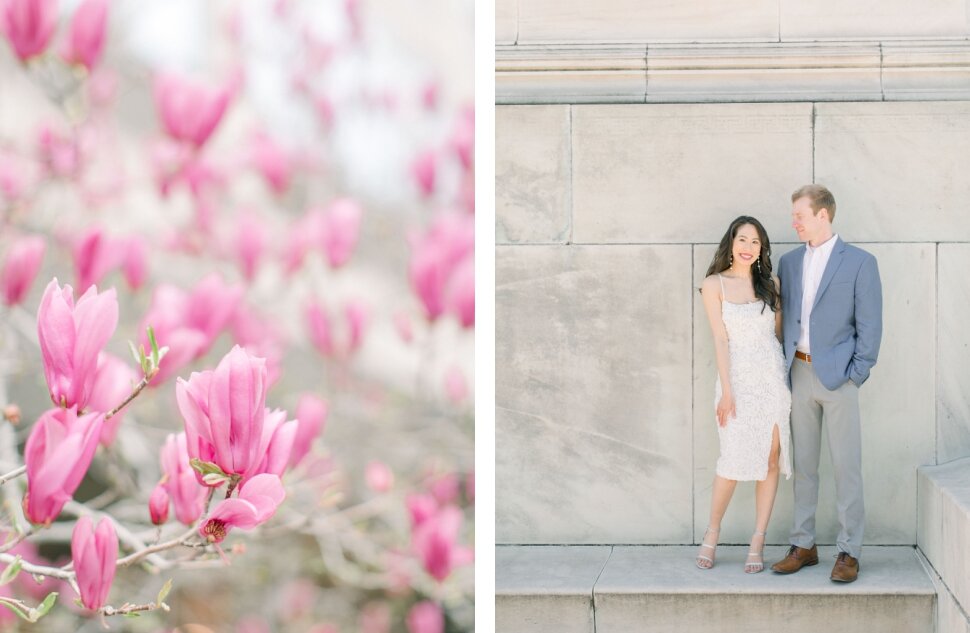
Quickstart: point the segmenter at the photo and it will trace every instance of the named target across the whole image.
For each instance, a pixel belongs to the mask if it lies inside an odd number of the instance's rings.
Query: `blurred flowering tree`
[[[437,1],[403,10],[386,0],[222,0],[0,0],[0,261],[0,626],[3,630],[272,631],[439,633],[472,630],[474,242],[474,115],[471,109],[472,4]]]

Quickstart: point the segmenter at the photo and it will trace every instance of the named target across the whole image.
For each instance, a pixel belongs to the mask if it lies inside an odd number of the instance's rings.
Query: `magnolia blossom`
[[[449,367],[445,375],[445,391],[450,401],[456,404],[462,403],[469,396],[469,390],[467,381],[463,372],[458,366],[454,366]]]
[[[373,460],[368,463],[365,469],[365,479],[369,487],[376,492],[381,493],[389,491],[393,487],[394,481],[394,475],[390,468],[385,464],[379,461]]]
[[[102,55],[106,39],[108,8],[109,4],[108,0],[84,0],[74,13],[63,52],[64,57],[68,61],[83,65],[90,71],[97,65]]]
[[[329,265],[333,268],[338,268],[344,265],[349,259],[358,241],[363,211],[357,202],[348,198],[341,198],[333,202],[323,218],[321,229],[321,243]]]
[[[124,253],[121,264],[124,277],[129,287],[133,290],[138,290],[144,283],[147,275],[148,259],[148,247],[144,239],[137,237],[131,237],[124,243]]]
[[[464,328],[473,328],[475,323],[475,281],[474,254],[470,253],[454,270],[446,287],[446,300],[449,311],[453,313]]]
[[[38,419],[31,432],[26,443],[24,454],[28,484],[27,493],[24,500],[24,512],[28,519],[35,524],[48,524],[59,515],[65,503],[71,498],[88,469],[98,444],[105,415],[99,412],[78,416],[76,407],[50,409]]]
[[[185,433],[168,435],[162,448],[160,458],[163,475],[162,480],[156,488],[156,492],[160,487],[164,492],[164,498],[160,492],[154,503],[161,505],[164,500],[164,516],[167,517],[169,501],[174,505],[176,518],[185,525],[191,525],[202,515],[208,488],[199,483],[196,472],[190,465]],[[155,523],[155,516],[151,498],[149,508]]]
[[[327,357],[348,358],[362,345],[369,319],[369,309],[363,302],[352,300],[344,305],[343,320],[335,321],[330,313],[318,302],[310,301],[305,304],[304,316],[311,341],[320,353]]]
[[[115,356],[103,352],[99,357],[94,383],[88,405],[92,411],[109,412],[122,403],[131,392],[138,380],[138,376],[131,366]],[[124,414],[128,408],[128,404],[104,423],[100,437],[100,443],[105,446],[109,446],[113,444],[119,427],[124,419]]]
[[[406,618],[406,623],[409,633],[444,633],[444,614],[439,604],[426,600],[416,603],[409,611]]]
[[[254,136],[251,150],[252,154],[250,160],[255,167],[262,175],[274,193],[283,194],[288,189],[292,177],[293,165],[286,151],[269,136],[263,133],[259,133]]]
[[[291,461],[291,454],[298,431],[298,420],[286,421],[286,412],[281,410],[271,411],[267,410],[264,417],[263,432],[257,452],[263,456],[259,463],[246,473],[247,478],[260,474],[265,473],[281,476]]]
[[[423,197],[429,197],[435,192],[437,161],[437,152],[432,149],[423,152],[416,157],[411,167],[411,172],[420,192]]]
[[[17,239],[10,247],[4,260],[2,271],[0,271],[0,293],[6,305],[11,306],[19,304],[24,300],[40,268],[46,248],[44,239],[39,236],[32,235]]]
[[[164,483],[160,482],[154,489],[149,499],[149,507],[150,519],[154,525],[161,525],[167,523],[170,505],[170,497]]]
[[[301,462],[310,450],[314,439],[322,433],[329,413],[329,407],[326,401],[311,394],[303,394],[298,402],[296,410],[296,417],[298,425],[290,458],[290,466],[296,466]]]
[[[78,292],[84,292],[93,285],[98,284],[110,272],[121,264],[126,254],[125,249],[121,242],[110,237],[99,227],[93,226],[83,233],[75,243],[72,252],[75,267]]]
[[[96,287],[92,287],[80,298],[75,306],[72,289],[68,284],[61,289],[55,277],[46,288],[38,309],[38,333],[45,375],[52,401],[62,407],[76,406],[82,410],[88,403],[96,375],[98,356],[116,328],[118,317],[118,306],[114,288],[98,294]]]
[[[265,415],[266,368],[264,359],[251,356],[242,347],[234,346],[213,371],[193,373],[188,381],[179,378],[176,385],[178,406],[184,419],[188,453],[190,457],[217,464],[226,474],[242,476],[259,465],[265,455],[260,451]]]
[[[448,577],[455,566],[472,562],[472,550],[456,544],[463,517],[460,509],[453,506],[447,506],[425,520],[415,528],[412,534],[412,548],[422,563],[427,573],[440,582]]]
[[[425,494],[413,494],[407,496],[405,502],[410,516],[412,529],[415,529],[435,514],[438,510],[438,503],[433,496]]]
[[[156,78],[154,89],[154,98],[165,132],[174,139],[188,143],[197,148],[203,146],[212,134],[224,115],[233,92],[230,86],[214,87],[206,83],[169,74],[162,74]]]
[[[207,352],[216,338],[234,318],[242,297],[243,289],[239,286],[226,284],[218,275],[213,274],[203,278],[190,293],[170,284],[159,284],[155,289],[150,307],[141,324],[141,342],[147,349],[149,345],[146,332],[148,326],[153,327],[158,345],[168,347],[169,351],[151,384],[158,385],[176,373],[187,364]]]
[[[88,609],[97,610],[105,605],[115,575],[118,553],[118,538],[112,521],[107,518],[102,519],[94,529],[90,516],[82,516],[77,522],[73,531],[71,543],[71,553],[82,605]]]
[[[56,0],[5,0],[0,6],[0,33],[5,34],[18,58],[25,61],[44,52],[53,36],[56,28],[58,8]]]
[[[213,509],[206,520],[199,528],[199,534],[212,543],[220,543],[232,528],[251,529],[271,518],[285,497],[285,492],[279,478],[271,474],[259,474],[243,484],[237,497],[223,500]]]
[[[240,214],[234,247],[236,257],[239,261],[240,267],[246,280],[252,282],[256,275],[261,257],[267,246],[266,226],[255,213],[250,211]]]
[[[446,213],[438,216],[424,235],[411,237],[412,256],[409,268],[409,274],[412,285],[423,305],[428,319],[434,321],[443,314],[446,308],[446,291],[452,276],[460,264],[468,257],[473,257],[474,249],[474,219],[467,215],[456,213]]]

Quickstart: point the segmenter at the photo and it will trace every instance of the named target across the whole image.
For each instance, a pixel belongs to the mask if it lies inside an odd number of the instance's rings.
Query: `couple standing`
[[[864,527],[860,421],[858,391],[876,362],[882,330],[882,295],[876,260],[870,253],[845,243],[831,230],[836,208],[833,194],[821,185],[806,185],[792,194],[792,224],[804,245],[780,258],[777,277],[772,274],[769,239],[760,221],[744,215],[734,220],[720,243],[701,290],[714,338],[718,376],[715,399],[720,448],[713,488],[710,521],[695,563],[702,568],[713,567],[720,524],[738,480],[756,480],[756,527],[744,571],[751,573],[762,572],[765,535],[781,471],[789,478],[794,469],[794,519],[788,555],[770,568],[784,575],[819,562],[815,539],[815,518],[819,485],[818,470],[823,422],[826,427],[835,480],[840,531],[837,538],[838,555],[830,579],[847,583],[857,579]],[[793,460],[789,455],[789,436],[793,447]]]

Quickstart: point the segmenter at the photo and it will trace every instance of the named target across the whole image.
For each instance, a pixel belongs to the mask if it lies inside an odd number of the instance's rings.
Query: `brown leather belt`
[[[811,363],[811,355],[796,350],[795,355],[795,357],[806,362]]]

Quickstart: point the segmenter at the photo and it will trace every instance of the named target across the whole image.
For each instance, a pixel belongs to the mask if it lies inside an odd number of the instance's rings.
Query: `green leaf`
[[[147,331],[151,347],[152,352],[151,356],[153,364],[157,365],[159,350],[158,346],[152,326],[148,326]]]
[[[125,615],[123,616],[130,619],[141,617],[139,613],[137,612],[131,612],[123,614]]]
[[[170,592],[172,588],[173,584],[173,580],[169,579],[163,586],[160,590],[157,597],[156,605],[161,605]]]
[[[132,341],[128,341],[129,347],[133,358],[136,363],[140,366],[142,363],[138,350],[135,345]]]
[[[55,603],[58,596],[58,592],[51,592],[46,597],[42,603],[35,609],[38,619],[48,613]]]
[[[158,355],[156,362],[156,368],[160,363],[161,361],[169,351],[169,347],[165,346],[159,348]]]
[[[8,584],[19,574],[22,564],[21,556],[18,555],[15,559],[13,563],[6,567],[0,575],[0,586]]]
[[[25,620],[30,621],[28,614],[17,604],[13,600],[8,598],[0,597],[0,606],[6,607],[17,615],[21,618]]]

